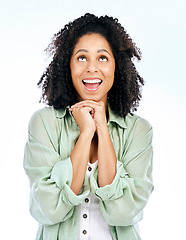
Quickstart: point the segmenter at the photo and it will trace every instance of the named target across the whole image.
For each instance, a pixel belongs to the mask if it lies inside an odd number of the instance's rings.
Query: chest
[[[98,143],[97,136],[95,140],[95,138],[93,138],[90,148],[89,162],[91,163],[95,163],[98,159]]]
[[[58,138],[58,151],[62,158],[66,158],[69,157],[79,137],[80,133],[79,128],[76,123],[72,122],[64,122],[66,123],[62,123]],[[109,130],[111,139],[118,159],[122,159],[121,158],[124,152],[125,146],[125,142],[126,144],[127,140],[125,136],[125,131],[122,129],[116,126],[108,126]],[[92,142],[90,148],[90,152],[89,156],[90,160],[89,161],[90,163],[94,163],[98,158],[98,139],[95,137]],[[107,149],[104,150],[107,151]]]

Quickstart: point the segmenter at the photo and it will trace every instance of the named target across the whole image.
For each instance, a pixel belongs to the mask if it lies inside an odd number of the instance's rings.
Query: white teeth
[[[91,84],[95,83],[99,83],[103,82],[99,79],[94,79],[92,80],[83,80],[84,83],[93,83]]]

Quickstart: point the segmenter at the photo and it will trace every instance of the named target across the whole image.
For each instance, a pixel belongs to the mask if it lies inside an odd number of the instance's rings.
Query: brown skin
[[[104,37],[99,34],[92,33],[94,34],[86,34],[81,37],[75,46],[70,62],[70,66],[72,79],[73,84],[76,90],[77,94],[78,101],[87,100],[92,100],[98,102],[103,101],[106,107],[107,101],[107,96],[108,92],[111,88],[113,86],[115,69],[115,60],[112,51],[108,42]],[[98,90],[96,91],[87,91],[82,81],[82,80],[87,79],[92,79],[92,78],[101,80],[102,82]]]
[[[86,34],[80,38],[74,49],[70,66],[71,66],[72,80],[78,96],[79,101],[71,107],[72,114],[80,129],[80,136],[70,156],[71,158],[73,170],[73,176],[71,185],[71,189],[77,196],[81,188],[85,177],[87,163],[90,162],[92,163],[98,160],[98,177],[99,187],[103,187],[112,183],[116,174],[116,162],[117,160],[114,148],[112,143],[107,125],[107,119],[106,115],[107,111],[107,96],[108,92],[112,86],[114,81],[115,62],[113,54],[108,42],[105,38],[98,34]],[[86,78],[98,78],[102,80],[102,83],[97,91],[87,91],[82,82],[82,80]],[[79,57],[81,57],[81,61],[79,63]],[[100,51],[101,48],[104,51]]]
[[[115,71],[114,83],[108,95],[109,106],[115,114],[124,117],[129,113],[137,109],[141,96],[141,88],[144,84],[143,78],[138,73],[133,62],[136,57],[139,61],[141,58],[141,53],[126,31],[118,21],[119,20],[106,16],[97,17],[92,14],[86,14],[68,24],[56,34],[47,49],[49,55],[53,56],[52,60],[44,72],[38,84],[38,86],[42,87],[42,100],[47,104],[54,107],[56,109],[64,109],[69,106],[73,105],[79,101],[77,94],[72,82],[70,66],[70,60],[72,56],[74,48],[82,36],[92,33],[96,34],[100,34],[105,37],[109,43],[114,55],[116,68]],[[91,99],[88,97],[85,99]],[[93,100],[98,101],[96,99],[92,99]]]

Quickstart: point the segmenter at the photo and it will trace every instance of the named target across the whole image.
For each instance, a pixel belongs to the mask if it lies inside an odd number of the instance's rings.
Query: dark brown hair
[[[116,64],[114,84],[108,94],[108,101],[111,108],[115,113],[123,117],[127,114],[137,109],[141,96],[141,87],[144,83],[143,78],[140,77],[133,62],[133,58],[141,59],[141,53],[125,30],[118,21],[118,20],[111,17],[105,16],[98,17],[88,13],[64,26],[54,37],[47,49],[53,57],[51,62],[43,74],[38,84],[38,86],[42,87],[42,96],[41,100],[50,106],[52,106],[56,109],[65,108],[74,104],[77,102],[76,91],[72,82],[70,68],[70,61],[73,50],[79,38],[85,34],[90,33],[98,33],[105,37],[109,43],[113,52]]]

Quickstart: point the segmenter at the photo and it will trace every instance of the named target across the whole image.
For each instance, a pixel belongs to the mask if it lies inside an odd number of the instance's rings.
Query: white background
[[[1,224],[0,239],[34,240],[37,229],[37,223],[30,215],[28,210],[29,196],[29,189],[28,180],[22,168],[24,147],[27,139],[27,126],[32,113],[44,105],[38,103],[41,92],[36,85],[47,64],[47,56],[43,53],[54,33],[58,32],[68,22],[88,12],[100,15],[116,16],[143,52],[143,57],[140,63],[136,62],[137,67],[146,82],[143,92],[143,99],[137,114],[145,118],[154,126],[154,177],[155,189],[145,211],[144,220],[140,223],[142,240],[166,240],[185,239],[186,200],[185,173],[186,161],[185,152],[186,142],[185,138],[186,130],[186,104],[185,97],[186,79],[185,75],[186,63],[186,13],[185,0],[138,0],[134,1],[124,0],[119,1],[115,0],[95,0],[91,1],[85,0],[72,1],[52,0],[34,0],[30,1],[22,0],[0,0],[0,7],[0,104],[1,120],[0,129],[1,162],[0,175],[0,206]]]

